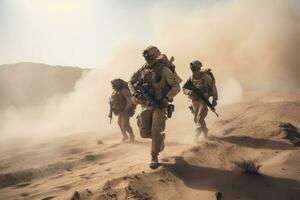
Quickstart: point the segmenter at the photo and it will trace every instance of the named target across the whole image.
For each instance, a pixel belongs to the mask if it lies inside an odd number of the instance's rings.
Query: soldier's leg
[[[201,103],[200,105],[200,101],[193,101],[192,104],[194,111],[194,121],[196,125],[196,128],[195,133],[196,133],[195,137],[195,141],[198,141],[198,139],[202,131],[201,128],[200,121],[199,123],[200,119],[200,110],[199,110]]]
[[[118,124],[120,128],[121,132],[123,136],[122,141],[125,141],[129,139],[129,138],[126,133],[126,131],[123,126],[123,116],[121,112],[118,116]]]
[[[199,121],[201,129],[205,137],[207,137],[208,129],[206,125],[205,119],[207,115],[208,111],[207,105],[206,105],[203,103],[200,110],[199,115]]]
[[[140,136],[143,138],[152,138],[151,130],[152,118],[152,110],[148,109],[144,109],[137,117],[137,123],[139,128]]]
[[[159,152],[163,151],[164,147],[164,143],[165,135],[166,134],[162,133],[165,129],[165,122],[167,118],[166,117],[165,111],[161,109],[156,108],[153,110],[152,123],[151,131],[152,135],[152,143],[151,152],[152,158],[151,162],[150,167],[154,169],[158,167],[158,158]]]
[[[192,101],[192,107],[194,112],[193,113],[194,117],[194,121],[197,126],[198,120],[199,106],[200,105],[199,101]]]
[[[134,141],[135,137],[133,133],[132,127],[130,125],[130,118],[129,113],[128,115],[127,113],[123,115],[122,126],[125,131],[126,129],[127,134],[128,132],[130,136],[130,141]]]

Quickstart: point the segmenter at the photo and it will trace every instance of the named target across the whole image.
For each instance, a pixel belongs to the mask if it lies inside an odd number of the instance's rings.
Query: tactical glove
[[[195,100],[193,99],[197,99],[197,95],[192,91],[189,91],[188,95],[190,99]]]
[[[160,107],[163,108],[167,107],[169,103],[169,100],[166,96],[164,99],[160,100]]]

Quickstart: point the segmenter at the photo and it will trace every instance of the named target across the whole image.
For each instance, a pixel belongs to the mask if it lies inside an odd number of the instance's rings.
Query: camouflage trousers
[[[208,108],[206,104],[203,101],[199,100],[194,100],[193,102],[192,100],[192,105],[194,117],[194,121],[197,127],[196,130],[197,137],[202,131],[206,137],[207,136],[208,130],[206,125],[205,118],[206,117],[208,112]]]
[[[166,116],[165,109],[161,109],[153,107],[145,107],[147,108],[142,108],[142,112],[138,115],[137,120],[138,118],[138,125],[141,137],[144,138],[151,138],[152,140],[151,153],[155,155],[158,155],[160,151],[160,147],[162,139],[162,134],[161,134],[165,129],[165,123],[167,118]]]
[[[133,135],[133,131],[131,126],[130,125],[130,116],[128,112],[122,112],[118,114],[118,124],[124,137],[128,137],[127,136],[126,132],[128,132],[131,137]]]

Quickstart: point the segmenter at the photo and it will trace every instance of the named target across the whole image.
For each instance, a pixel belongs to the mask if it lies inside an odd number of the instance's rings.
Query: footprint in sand
[[[71,186],[69,185],[63,185],[55,187],[59,189],[67,190],[71,189]]]
[[[55,196],[48,196],[50,197],[46,197],[40,200],[49,200],[55,198]]]
[[[21,193],[22,198],[23,197],[25,197],[29,196],[29,193],[23,192],[25,193]]]
[[[23,184],[19,184],[14,187],[14,189],[25,187],[31,185],[31,183],[21,183]]]

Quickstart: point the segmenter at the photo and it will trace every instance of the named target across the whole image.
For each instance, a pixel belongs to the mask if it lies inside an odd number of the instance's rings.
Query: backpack
[[[116,92],[116,91],[112,93],[111,97],[112,109],[115,115],[119,114],[120,112],[124,111],[125,107],[126,107],[127,101],[124,95],[119,92]],[[115,79],[122,88],[125,88],[129,90],[128,82],[125,81],[121,79]],[[129,110],[130,113],[134,113],[136,107],[134,104]]]
[[[173,73],[177,73],[175,71],[175,65],[173,63],[174,59],[173,55],[170,59],[170,61],[165,54],[161,54],[157,59],[157,63],[158,62],[164,65],[165,66],[167,66]]]
[[[212,79],[215,84],[215,78],[210,68],[206,69],[204,71],[211,79],[212,77]]]
[[[158,62],[167,67],[172,71],[178,83],[181,83],[182,81],[182,80],[177,74],[175,69],[175,65],[173,63],[174,59],[175,60],[173,56],[172,55],[170,59],[168,59],[168,58],[165,54],[161,54],[157,59],[157,63]]]
[[[111,100],[110,100],[112,108],[113,113],[116,115],[117,115],[125,109],[126,105],[127,102],[125,97],[121,94],[118,92],[113,92],[113,94],[111,96]]]

